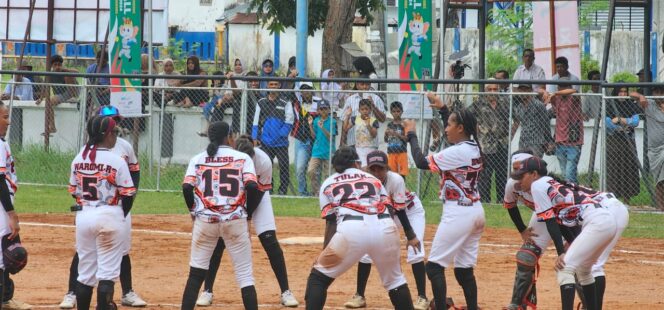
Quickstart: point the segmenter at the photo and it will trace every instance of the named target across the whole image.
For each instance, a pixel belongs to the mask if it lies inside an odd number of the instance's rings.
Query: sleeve
[[[258,182],[259,190],[263,191],[267,191],[272,189],[272,163],[267,160],[267,158],[263,157],[260,158],[256,157],[256,162],[254,162],[256,170]]]
[[[537,72],[536,80],[546,80],[545,72],[544,72],[543,68],[539,67],[538,74]]]
[[[188,184],[195,187],[198,183],[198,178],[196,174],[196,167],[198,155],[197,157],[192,158],[189,163],[185,175],[183,182],[183,184]]]
[[[398,177],[390,178],[389,182],[393,182],[391,190],[390,196],[392,200],[393,208],[396,210],[402,210],[406,208],[408,200],[406,194],[406,189],[405,182],[402,177]]]
[[[254,163],[252,159],[247,155],[247,158],[244,159],[242,174],[243,179],[245,186],[251,182],[257,182],[256,173]]]
[[[419,145],[418,139],[414,132],[408,132],[407,135],[408,141],[411,147],[411,155],[414,161],[417,168],[425,170],[430,170],[430,165],[428,160],[426,156],[422,152]]]
[[[129,169],[131,172],[140,171],[140,167],[138,159],[133,149],[129,148],[127,151],[128,158],[126,159]]]
[[[388,194],[385,188],[382,184],[378,183],[381,181],[378,181],[377,187],[379,188],[380,202],[382,204],[386,207],[390,207],[394,208],[394,206],[391,198]]]
[[[259,131],[258,125],[259,126],[261,111],[260,104],[257,102],[256,104],[252,126],[252,134],[251,132],[252,139],[257,140]]]
[[[637,127],[639,123],[640,119],[638,114],[636,114],[626,119],[626,122],[629,127]]]
[[[429,160],[430,170],[439,173],[445,171],[456,169],[456,168],[468,165],[466,162],[467,155],[462,153],[463,152],[460,148],[456,147],[450,147],[443,150],[435,154],[430,155],[428,158]]]
[[[13,84],[7,84],[4,90],[4,94],[8,94],[7,95],[11,94],[11,85]]]
[[[26,83],[26,95],[27,99],[24,100],[32,100],[35,98],[34,94],[33,85],[30,81],[27,85]]]
[[[329,196],[328,193],[330,191],[329,188],[332,185],[328,183],[330,182],[325,182],[321,188],[319,194],[319,204],[321,211],[321,218],[325,218],[330,215],[335,214],[336,208],[337,207],[333,200],[332,201],[333,197]]]
[[[70,167],[70,174],[68,190],[69,193],[74,196],[76,195],[77,183],[77,181],[74,166],[74,164],[73,161]],[[3,161],[3,159],[0,159],[0,161]]]
[[[119,195],[128,197],[136,195],[136,189],[131,178],[128,166],[123,159],[118,165],[117,171],[116,184],[114,184],[118,187]]]
[[[605,117],[605,123],[608,133],[611,133],[615,131],[618,127],[617,125],[613,124],[612,120],[609,116]]]
[[[509,209],[516,207],[517,207],[517,198],[514,194],[514,183],[510,178],[506,183],[504,191],[504,199],[503,204],[504,208]]]
[[[372,126],[373,127],[377,129],[380,128],[380,122],[379,124],[378,120],[374,120]]]
[[[538,182],[534,182],[531,188],[531,192],[535,206],[535,211],[537,215],[539,221],[545,221],[549,219],[555,218],[554,206],[550,198],[550,194],[556,191],[548,183]]]
[[[285,118],[284,122],[291,125],[294,124],[295,118],[295,116],[292,102],[290,101],[286,104],[285,109]]]
[[[662,113],[657,104],[654,100],[650,99],[648,99],[648,104],[645,110],[645,114],[652,118],[654,118],[657,122],[661,122],[664,123],[664,113]]]

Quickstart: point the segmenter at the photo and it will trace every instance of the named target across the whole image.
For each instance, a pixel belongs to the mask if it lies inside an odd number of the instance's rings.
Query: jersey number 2
[[[364,190],[364,192],[356,199],[369,198],[373,197],[376,193],[374,185],[368,182],[358,182],[353,184],[347,183],[341,184],[333,188],[333,194],[335,197],[341,193],[339,192],[344,192],[339,202],[345,202],[350,200],[350,196],[354,193],[354,190]]]
[[[210,197],[214,195],[212,191],[212,183],[213,181],[212,176],[213,170],[217,170],[219,175],[219,193],[221,196],[233,198],[239,196],[240,185],[240,181],[236,178],[240,175],[238,170],[232,169],[208,169],[203,172],[202,176],[205,182],[204,197]]]

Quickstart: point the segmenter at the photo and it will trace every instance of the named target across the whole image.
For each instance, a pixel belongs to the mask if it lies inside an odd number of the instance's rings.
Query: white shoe
[[[62,301],[59,305],[60,310],[61,309],[71,309],[75,308],[76,304],[76,296],[74,292],[68,292],[64,297]]]
[[[281,304],[286,307],[297,307],[299,304],[290,290],[285,290],[281,295]]]
[[[197,300],[196,305],[204,307],[212,305],[213,293],[206,290],[205,289],[199,296]]]
[[[429,308],[430,302],[426,297],[418,296],[418,297],[414,305],[413,305],[415,310],[426,310]]]
[[[359,295],[355,294],[351,299],[344,304],[345,307],[354,309],[357,308],[365,308],[366,306],[366,301],[364,297]]]
[[[3,302],[3,309],[14,310],[27,310],[32,309],[32,306],[26,303],[12,299],[6,302]]]
[[[136,293],[132,290],[131,290],[121,298],[121,303],[123,306],[138,307],[143,307],[147,306],[147,303]]]

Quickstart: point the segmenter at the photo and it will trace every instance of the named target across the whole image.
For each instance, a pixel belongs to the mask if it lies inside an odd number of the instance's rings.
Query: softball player
[[[413,309],[412,301],[409,289],[400,267],[400,246],[398,230],[389,212],[390,202],[380,180],[359,169],[360,160],[356,152],[350,147],[341,147],[335,154],[332,160],[336,173],[325,180],[321,188],[319,196],[322,217],[331,220],[335,220],[337,224],[336,232],[316,260],[309,276],[305,296],[307,310],[323,310],[327,294],[327,289],[332,282],[359,261],[364,255],[369,254],[374,260],[384,286],[388,290],[390,299],[395,309]],[[395,207],[398,211],[405,205]]]
[[[76,246],[79,257],[78,268],[78,286],[76,294],[78,309],[89,309],[93,288],[97,284],[97,309],[116,309],[113,301],[114,281],[120,274],[120,266],[125,247],[126,236],[129,232],[125,223],[125,218],[131,209],[136,191],[126,161],[110,150],[116,145],[118,130],[112,117],[95,116],[89,120],[87,125],[88,141],[85,147],[72,162],[69,191],[76,200],[78,211],[76,215]]]
[[[299,304],[293,295],[289,288],[288,278],[284,255],[276,236],[276,227],[269,190],[272,190],[272,162],[266,153],[258,148],[254,148],[253,141],[249,135],[244,135],[235,140],[235,145],[237,150],[250,156],[254,163],[259,190],[262,197],[256,210],[252,215],[251,219],[253,223],[254,229],[267,255],[282,292],[280,303],[287,307],[297,307]],[[204,290],[200,295],[197,301],[197,305],[202,306],[210,306],[212,303],[214,282],[221,262],[221,258],[225,247],[224,241],[220,237],[210,260],[210,266],[205,281]]]
[[[125,245],[121,264],[120,279],[122,290],[121,304],[125,306],[136,307],[145,307],[147,304],[137,293],[133,291],[131,265],[131,261],[129,255],[129,251],[131,247],[131,212],[126,217],[124,222],[128,232],[125,236],[124,245]],[[110,150],[121,157],[127,162],[134,187],[138,190],[140,179],[140,168],[138,160],[130,143],[122,138],[118,137],[115,146]],[[79,258],[77,253],[75,253],[70,267],[69,282],[69,288],[62,301],[59,306],[62,309],[70,309],[75,307],[76,303],[76,285],[78,274],[78,266]],[[112,117],[117,122],[122,119],[117,108],[110,105],[104,105],[99,112],[100,116]]]
[[[251,215],[260,201],[261,194],[258,188],[253,161],[247,154],[239,152],[231,148],[230,126],[224,122],[212,122],[208,129],[209,144],[206,151],[192,158],[187,169],[183,184],[183,193],[186,205],[192,217],[193,225],[190,266],[190,271],[183,295],[182,309],[193,309],[197,300],[197,295],[206,276],[212,254],[219,238],[223,239],[233,262],[236,279],[240,288],[245,309],[258,309],[258,305],[252,269],[251,244],[248,232],[247,217]]]
[[[438,97],[431,100],[440,104],[441,115],[447,122],[445,129],[448,141],[453,145],[435,154],[426,157],[420,149],[415,131],[415,122],[411,120],[405,122],[404,126],[411,148],[411,153],[417,167],[424,170],[429,170],[441,174],[441,197],[444,201],[443,205],[444,211],[433,242],[426,267],[426,271],[431,283],[436,309],[446,309],[446,283],[444,270],[454,263],[454,275],[463,290],[468,310],[477,310],[477,286],[473,269],[477,262],[480,238],[484,229],[485,221],[484,212],[477,189],[477,179],[482,168],[482,156],[480,147],[476,142],[478,137],[476,131],[477,123],[473,114],[466,110],[456,110],[451,113]]]
[[[413,193],[407,191],[403,177],[397,173],[390,171],[388,165],[388,157],[383,151],[375,151],[368,154],[366,161],[368,170],[372,175],[380,180],[393,204],[400,207],[401,211],[396,213],[399,218],[395,220],[398,226],[403,226],[407,236],[413,231],[416,237],[406,241],[409,245],[407,251],[407,263],[411,265],[418,293],[418,298],[413,306],[417,310],[426,310],[429,306],[429,301],[426,296],[426,277],[424,261],[424,247],[422,242],[424,237],[425,223],[425,211],[418,197]],[[343,305],[347,308],[359,308],[366,307],[366,302],[364,294],[371,269],[372,259],[366,254],[358,264],[357,287],[356,294]],[[405,224],[401,224],[403,217]]]
[[[595,280],[592,274],[592,267],[610,245],[616,234],[616,221],[609,210],[586,195],[581,194],[575,186],[557,181],[547,175],[546,163],[537,157],[532,157],[521,161],[519,170],[512,173],[512,178],[518,181],[522,190],[531,192],[538,219],[545,222],[549,234],[555,245],[558,256],[556,263],[557,276],[561,292],[562,310],[573,310],[575,290],[575,275],[583,289],[587,309],[598,309]],[[559,223],[569,227],[582,226],[581,233],[576,237],[567,250],[565,248]]]

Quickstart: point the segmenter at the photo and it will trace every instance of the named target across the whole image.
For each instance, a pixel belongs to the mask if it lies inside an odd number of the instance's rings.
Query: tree
[[[502,43],[501,50],[508,55],[517,55],[520,48],[532,48],[533,40],[532,23],[533,25],[532,8],[532,4],[521,1],[517,1],[514,6],[508,9],[490,9],[489,14],[492,18],[492,23],[486,27],[487,38],[487,42],[498,41]]]

